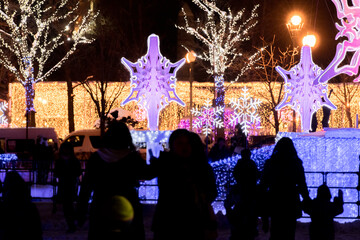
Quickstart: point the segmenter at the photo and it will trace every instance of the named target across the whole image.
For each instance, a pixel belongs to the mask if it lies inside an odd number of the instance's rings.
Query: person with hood
[[[262,191],[266,197],[266,214],[271,218],[270,233],[270,240],[276,240],[281,239],[292,240],[295,238],[296,220],[302,216],[302,212],[300,198],[300,193],[305,201],[310,199],[306,183],[303,165],[298,156],[292,140],[286,137],[284,137],[279,140],[274,149],[271,157],[265,163],[262,178],[260,183]]]
[[[121,122],[113,121],[106,132],[103,139],[103,146],[89,158],[79,196],[79,225],[83,225],[87,209],[87,205],[92,191],[93,193],[92,202],[90,208],[90,219],[88,239],[119,239],[144,240],[145,238],[142,211],[142,207],[139,200],[136,188],[139,186],[139,180],[145,179],[148,172],[146,162],[140,156],[133,144],[131,135],[127,126]]]
[[[211,206],[211,202],[216,198],[217,194],[215,179],[211,169],[208,164],[205,156],[204,147],[199,138],[197,138],[185,129],[177,129],[171,135],[169,139],[170,152],[161,152],[160,157],[151,159],[151,167],[158,179],[159,193],[159,197],[154,216],[152,228],[154,235],[154,240],[181,240],[185,239],[192,240],[203,240],[216,239],[217,235],[216,228],[216,221],[214,213]]]
[[[1,215],[0,222],[0,240],[6,240],[23,239],[42,240],[42,228],[39,213],[34,203],[31,202],[30,189],[19,173],[15,171],[7,172],[4,182],[3,195],[2,203],[0,205],[0,211]]]
[[[79,176],[82,174],[80,161],[76,158],[72,144],[69,142],[64,142],[60,147],[59,153],[59,157],[55,163],[54,175],[58,180],[58,191],[56,200],[63,204],[63,210],[64,214],[68,227],[67,233],[72,233],[76,231],[74,201],[77,199],[78,185]]]
[[[329,187],[325,183],[318,188],[317,192],[317,196],[315,199],[308,202],[304,202],[304,211],[309,214],[311,218],[310,229],[310,240],[335,240],[334,222],[333,220],[335,216],[340,215],[343,211],[343,193],[340,189],[337,197],[335,197],[333,202],[331,202],[331,195]]]

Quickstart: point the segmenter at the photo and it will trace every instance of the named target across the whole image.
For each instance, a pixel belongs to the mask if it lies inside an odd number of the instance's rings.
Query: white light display
[[[337,44],[336,53],[334,58],[332,61],[319,77],[316,79],[315,84],[319,83],[317,82],[323,83],[328,81],[332,78],[340,74],[346,74],[350,76],[354,76],[358,75],[359,71],[360,63],[360,0],[355,0],[349,1],[347,0],[332,0],[332,1],[336,7],[337,13],[337,17],[341,20],[341,24],[336,23],[336,27],[339,31],[335,38],[336,40],[343,39],[340,43]],[[342,64],[345,59],[348,55],[351,59],[349,64]],[[360,81],[360,76],[356,76],[358,77],[353,81],[357,82]],[[353,3],[349,6],[349,2]]]
[[[308,46],[303,46],[301,52],[301,57],[300,62],[288,71],[278,66],[277,65],[276,70],[284,79],[285,83],[284,88],[285,92],[283,100],[275,107],[277,111],[286,106],[289,106],[300,114],[301,120],[302,132],[308,132],[311,128],[311,120],[314,113],[324,105],[325,105],[331,109],[336,109],[336,106],[328,99],[327,92],[327,84],[325,83],[314,85],[314,81],[316,78],[322,71],[320,67],[313,63],[311,52],[311,48]]]
[[[234,98],[230,99],[230,104],[231,106],[234,110],[233,114],[230,117],[230,123],[234,126],[239,123],[243,132],[246,136],[249,134],[249,130],[254,126],[258,126],[257,122],[258,123],[260,123],[260,117],[257,112],[258,107],[260,106],[261,102],[259,99],[253,99],[251,96],[250,98],[248,90],[245,86],[242,90],[241,97],[237,99]]]
[[[185,26],[175,26],[193,36],[206,47],[204,51],[195,53],[198,58],[210,63],[210,68],[206,69],[208,73],[214,76],[215,90],[215,106],[224,107],[225,92],[224,85],[224,74],[228,68],[232,66],[235,60],[239,58],[244,58],[240,48],[241,43],[250,40],[249,32],[257,24],[256,17],[258,16],[257,11],[259,5],[255,5],[252,10],[249,18],[244,20],[245,8],[235,14],[230,9],[222,10],[217,6],[215,1],[201,0],[192,0],[201,10],[205,12],[205,18],[204,23],[200,23],[200,19],[197,19],[197,26],[191,27],[186,13],[183,8],[182,11],[184,16]],[[252,55],[242,61],[243,65],[236,70],[240,73],[233,82],[237,81],[259,58],[260,52],[259,50]],[[219,115],[218,118],[223,118],[223,115]]]
[[[6,112],[8,109],[8,103],[4,101],[2,102],[0,102],[0,127],[7,127],[9,123],[8,122],[7,115],[6,117]]]
[[[184,107],[185,103],[177,96],[175,86],[176,88],[176,72],[182,67],[185,62],[185,58],[175,63],[172,63],[160,54],[159,36],[153,34],[148,37],[148,49],[147,54],[134,63],[124,58],[121,59],[121,61],[129,71],[131,75],[130,79],[131,81],[131,91],[129,95],[122,103],[122,106],[132,101],[137,101],[137,104],[147,111],[148,121],[148,126],[150,130],[158,130],[159,112],[173,101]]]
[[[205,102],[203,107],[199,110],[197,107],[192,109],[191,112],[195,117],[197,117],[193,122],[193,127],[196,128],[202,128],[202,130],[203,134],[207,136],[211,134],[213,127],[218,128],[224,127],[224,123],[222,119],[218,116],[221,116],[225,109],[225,108],[220,106],[214,107],[212,107],[211,99],[207,99]]]
[[[88,43],[92,41],[86,38],[85,34],[93,23],[97,15],[90,10],[85,15],[81,16],[77,15],[79,4],[70,4],[68,0],[59,0],[56,6],[49,6],[45,0],[36,1],[26,0],[19,0],[17,5],[6,0],[0,4],[0,19],[1,23],[0,34],[0,64],[7,68],[25,88],[26,100],[26,112],[35,111],[33,102],[35,94],[35,83],[45,80],[67,60],[72,53],[74,53],[79,43]],[[69,25],[74,25],[74,30],[71,34],[71,41],[68,41],[69,49],[62,58],[49,68],[48,64],[49,60],[53,57],[52,53],[61,46],[65,44],[65,40],[69,34]],[[66,26],[62,27],[57,25],[65,23]],[[66,10],[66,13],[61,13]]]
[[[203,24],[199,24],[195,27],[190,26],[187,15],[184,9],[182,9],[183,15],[184,13],[185,26],[176,26],[176,27],[185,31],[196,38],[207,47],[207,50],[202,53],[197,52],[196,57],[204,60],[210,62],[211,67],[206,71],[212,75],[218,75],[223,73],[232,65],[236,58],[243,56],[237,45],[250,39],[249,34],[250,30],[257,24],[256,17],[258,16],[257,11],[259,5],[254,6],[248,19],[243,20],[245,12],[245,8],[235,14],[234,15],[230,8],[225,11],[216,6],[215,1],[199,0],[192,0],[199,8],[205,12],[206,22]],[[253,64],[258,52],[249,58],[247,63],[240,71],[239,76],[243,75],[246,70]],[[199,18],[196,22],[200,22]]]

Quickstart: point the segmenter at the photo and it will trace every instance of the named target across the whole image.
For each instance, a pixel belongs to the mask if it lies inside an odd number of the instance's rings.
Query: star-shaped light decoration
[[[231,113],[230,119],[230,123],[234,126],[239,123],[243,132],[246,136],[249,134],[249,130],[253,127],[258,129],[260,121],[260,117],[257,112],[257,110],[261,103],[260,99],[253,99],[251,96],[250,98],[248,90],[245,86],[242,90],[241,97],[237,99],[234,98],[230,99],[230,104],[234,111],[232,115]]]
[[[122,102],[122,106],[132,101],[137,101],[138,106],[139,105],[147,111],[148,124],[149,130],[158,130],[159,112],[171,102],[173,101],[185,107],[185,103],[178,97],[175,90],[176,84],[176,73],[182,66],[185,62],[185,58],[175,63],[172,63],[167,59],[161,55],[159,45],[159,36],[153,34],[148,37],[148,49],[147,54],[134,63],[124,58],[121,59],[122,63],[129,71],[131,75],[131,91],[128,97]]]
[[[323,71],[315,81],[314,84],[327,82],[327,81],[336,76],[343,73],[350,76],[354,76],[359,75],[355,78],[354,82],[359,82],[360,80],[359,70],[360,64],[360,0],[352,0],[352,6],[349,6],[348,0],[332,0],[336,7],[337,11],[337,17],[341,20],[341,24],[336,23],[336,27],[339,31],[335,38],[337,40],[341,38],[344,40],[337,44],[336,53],[335,57],[325,70]],[[347,64],[342,64],[344,60],[348,54],[351,61]]]
[[[193,124],[194,128],[197,128],[202,129],[203,134],[207,136],[211,134],[213,128],[219,128],[224,127],[224,123],[221,118],[222,117],[218,117],[223,113],[225,109],[224,106],[222,106],[212,107],[211,99],[207,99],[205,102],[203,107],[199,110],[197,107],[192,109],[191,112],[196,118]]]
[[[300,114],[301,118],[302,132],[309,132],[311,129],[311,122],[312,116],[321,106],[325,105],[331,109],[336,109],[336,107],[327,97],[327,83],[322,83],[315,85],[313,84],[315,79],[322,73],[322,69],[313,62],[311,52],[311,48],[308,46],[303,46],[301,52],[301,58],[299,63],[288,71],[278,66],[276,68],[277,72],[284,78],[285,83],[284,87],[285,91],[284,99],[275,107],[277,111],[286,106],[289,106]]]

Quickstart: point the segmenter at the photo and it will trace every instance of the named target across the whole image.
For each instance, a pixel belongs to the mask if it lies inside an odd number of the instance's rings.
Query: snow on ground
[[[61,205],[58,205],[56,213],[52,213],[53,204],[49,201],[36,202],[36,204],[40,212],[43,228],[43,234],[44,240],[73,240],[87,239],[88,221],[83,227],[73,234],[66,234],[65,232],[67,228],[63,215]],[[360,240],[360,221],[355,221],[355,222],[343,224],[336,223],[335,227],[336,231],[336,240]],[[144,205],[144,213],[146,236],[147,240],[152,240],[152,233],[150,229],[152,220],[152,216],[154,212],[154,205]],[[228,240],[230,233],[228,224],[225,216],[217,214],[219,226],[219,235],[218,240]],[[309,240],[308,230],[309,224],[307,223],[297,223],[296,240]],[[269,234],[265,234],[260,231],[260,233],[256,240],[269,240]],[[258,229],[262,229],[260,225]]]

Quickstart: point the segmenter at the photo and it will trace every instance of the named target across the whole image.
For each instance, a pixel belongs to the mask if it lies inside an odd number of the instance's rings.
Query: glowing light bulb
[[[315,35],[308,35],[304,37],[303,39],[303,43],[304,47],[305,45],[307,46],[314,47],[316,43],[316,39]]]
[[[291,24],[295,25],[296,26],[301,24],[302,20],[302,18],[300,16],[296,15],[294,16],[290,19]]]

